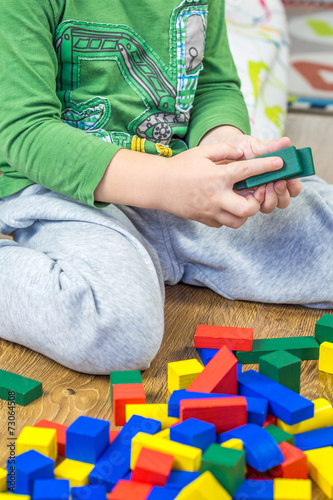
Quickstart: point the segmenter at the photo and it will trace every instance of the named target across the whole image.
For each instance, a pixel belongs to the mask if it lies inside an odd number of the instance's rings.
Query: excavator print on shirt
[[[170,49],[169,67],[139,34],[126,25],[101,24],[79,21],[65,21],[58,26],[55,43],[59,64],[57,80],[57,93],[62,102],[62,119],[70,125],[100,137],[106,141],[135,150],[145,151],[145,142],[153,144],[159,154],[169,156],[173,153],[168,146],[172,139],[185,137],[188,126],[189,118],[202,65],[208,9],[207,1],[193,0],[184,0],[172,12],[170,20]],[[97,61],[115,61],[123,78],[142,100],[142,110],[138,116],[126,125],[127,130],[107,130],[112,111],[112,103],[107,97],[95,96],[83,102],[74,102],[72,92],[80,87],[81,69],[82,62]]]

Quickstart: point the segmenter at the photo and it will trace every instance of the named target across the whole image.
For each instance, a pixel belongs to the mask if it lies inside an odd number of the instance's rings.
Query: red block
[[[145,404],[145,393],[144,389],[143,384],[139,383],[133,384],[119,384],[113,385],[113,406],[114,424],[117,426],[123,426],[126,422],[126,413],[125,409],[127,404]]]
[[[203,371],[197,375],[197,376],[186,390],[191,391],[237,395],[237,358],[231,353],[227,347],[223,346],[205,367]]]
[[[146,500],[152,488],[152,485],[146,483],[142,483],[131,481],[123,480],[119,480],[112,491],[108,496],[108,500]]]
[[[261,473],[250,467],[248,467],[246,478],[248,479],[271,479],[278,478],[301,479],[307,479],[308,477],[307,457],[304,452],[287,442],[281,442],[279,447],[284,457],[284,462],[281,464]]]
[[[164,486],[168,479],[171,471],[174,458],[173,456],[153,450],[142,448],[131,477],[132,481],[148,483],[155,486]]]
[[[276,427],[277,421],[277,417],[274,416],[270,414],[267,414],[265,421],[263,425],[263,427],[264,427],[271,425],[275,425]]]
[[[244,328],[220,326],[202,325],[198,325],[194,337],[194,345],[198,348],[204,348],[219,349],[223,346],[225,346],[230,350],[239,351],[251,351],[253,340],[253,328]]]
[[[116,430],[110,430],[109,433],[109,444],[111,444],[117,436],[118,435],[120,431]]]
[[[182,421],[191,418],[196,418],[213,424],[216,428],[216,433],[221,433],[238,427],[247,423],[247,403],[245,398],[240,396],[235,397],[217,398],[206,399],[184,400],[180,401],[180,420]]]
[[[67,426],[60,424],[44,419],[43,419],[33,425],[35,426],[33,427],[40,427],[44,428],[55,429],[56,431],[57,442],[58,450],[58,455],[65,457],[66,455],[65,449],[66,447],[66,432]]]

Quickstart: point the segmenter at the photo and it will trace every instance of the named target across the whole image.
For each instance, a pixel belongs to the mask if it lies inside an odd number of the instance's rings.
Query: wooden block
[[[141,373],[139,370],[134,370],[132,371],[115,371],[110,373],[110,390],[111,402],[111,406],[113,406],[113,386],[119,384],[135,384],[137,383],[142,384],[142,380]]]
[[[140,432],[132,439],[131,460],[131,469],[133,470],[139,455],[142,448],[146,448],[168,454],[174,456],[173,469],[177,469],[191,471],[198,471],[200,467],[202,453],[201,449],[188,446],[183,444],[172,442],[171,440],[163,439],[144,433]]]
[[[296,393],[259,373],[253,370],[249,370],[238,375],[238,390],[240,395],[247,396],[261,397],[268,400],[268,412],[274,415],[290,425],[292,425],[308,418],[312,418],[314,414],[314,404],[310,401]]]
[[[166,428],[155,434],[153,434],[157,437],[165,439],[170,439],[170,428]]]
[[[219,349],[213,349],[197,348],[197,351],[199,355],[204,366],[206,366],[208,363],[217,353]]]
[[[232,497],[228,493],[212,474],[208,470],[202,474],[195,480],[184,488],[177,496],[177,500],[210,500],[214,499],[225,500],[232,500]]]
[[[197,359],[187,360],[179,361],[168,363],[168,388],[169,392],[173,392],[175,390],[186,389],[197,376],[198,374],[202,372],[204,368]]]
[[[236,351],[236,356],[239,362],[243,364],[254,363],[259,363],[259,358],[264,355],[274,351],[283,350],[288,352],[303,360],[318,359],[319,355],[319,345],[315,338],[308,336],[304,336],[302,337],[289,337],[277,338],[255,339],[254,338],[251,352]]]
[[[157,486],[165,486],[171,472],[174,459],[173,456],[150,449],[142,448],[140,452],[134,469],[131,477],[131,481],[142,482]]]
[[[7,472],[5,469],[1,468],[0,469],[0,492],[3,492],[7,490]]]
[[[77,486],[83,486],[89,484],[89,473],[94,469],[94,464],[90,464],[83,462],[78,461],[66,458],[55,468],[54,473],[56,479],[68,479],[70,482],[70,487]]]
[[[44,419],[43,419],[33,425],[35,426],[33,427],[41,427],[45,428],[54,429],[56,430],[57,450],[58,455],[66,457],[66,432],[67,426]]]
[[[217,433],[225,432],[226,431],[242,425],[247,422],[247,407],[246,398],[236,396],[234,397],[207,399],[183,400],[180,404],[180,417],[182,421],[192,418],[196,418],[210,423],[214,425]]]
[[[70,490],[69,481],[65,479],[35,479],[33,486],[33,500],[65,500],[69,499],[70,494]]]
[[[308,471],[309,475],[318,486],[325,494],[329,499],[333,499],[333,449],[330,445],[329,447],[322,447],[324,448],[310,450],[305,452],[308,460]]]
[[[169,417],[168,414],[168,404],[127,404],[125,409],[126,417],[126,422],[134,415],[139,415],[146,418],[149,418],[160,421],[162,430],[168,428],[172,425],[179,422],[179,418]]]
[[[237,395],[237,360],[233,354],[229,351],[227,347],[223,346],[207,365],[205,366],[203,370],[189,386],[187,389],[191,391]]]
[[[112,492],[108,496],[108,500],[127,500],[131,499],[140,500],[146,500],[152,488],[152,485],[146,483],[122,480],[119,480]]]
[[[259,481],[255,480],[245,480],[241,486],[233,497],[233,500],[274,500],[273,480],[263,480]]]
[[[243,443],[240,439],[232,438],[220,444],[221,447],[229,448],[233,449],[240,450],[240,451],[244,449]]]
[[[308,477],[307,458],[304,452],[286,442],[283,442],[278,445],[284,457],[284,461],[281,464],[270,469],[264,472],[259,472],[249,467],[247,473],[247,478],[252,479],[272,479],[276,478],[297,479],[307,479]]]
[[[312,418],[304,420],[298,423],[293,425],[289,425],[284,422],[280,419],[278,419],[276,425],[284,431],[294,435],[324,427],[333,426],[333,410],[332,406],[329,401],[323,398],[319,398],[314,400],[313,399],[314,407],[314,415]]]
[[[294,445],[294,436],[291,434],[285,431],[274,425],[269,425],[265,427],[265,429],[275,440],[275,441],[279,444],[286,441],[292,445]]]
[[[315,337],[318,343],[321,344],[324,342],[333,342],[333,315],[329,314],[325,314],[316,322],[315,327]]]
[[[194,344],[196,348],[217,349],[221,349],[224,345],[230,350],[234,351],[238,350],[243,351],[250,351],[252,347],[253,337],[253,328],[245,328],[221,326],[202,325],[198,325],[194,337]]]
[[[115,439],[119,433],[121,431],[115,430],[110,430],[109,433],[109,444],[111,444]]]
[[[89,485],[87,486],[75,487],[71,488],[71,494],[72,500],[106,500],[106,489],[104,485]]]
[[[281,464],[284,460],[283,455],[276,442],[266,430],[254,424],[247,424],[219,435],[218,438],[218,442],[222,443],[232,438],[240,439],[243,443],[246,456],[246,463],[260,472],[263,472],[273,467]]]
[[[209,423],[195,418],[191,418],[175,425],[170,428],[170,439],[176,442],[199,448],[203,451],[207,449],[211,444],[216,442],[216,430],[214,424]]]
[[[312,500],[312,489],[311,480],[307,479],[279,479],[274,479],[274,500]]]
[[[325,341],[324,342],[320,344],[319,363],[318,367],[320,371],[323,371],[327,373],[333,374],[333,343]]]
[[[166,485],[168,488],[172,488],[180,491],[182,489],[200,476],[200,472],[192,471],[172,470],[169,477],[168,481]]]
[[[304,451],[319,448],[330,446],[333,446],[333,426],[322,428],[306,432],[295,435],[295,446]]]
[[[268,413],[266,417],[265,421],[263,425],[263,427],[267,427],[269,425],[277,425],[277,418],[274,416]]]
[[[242,450],[237,450],[229,448],[224,448],[215,443],[214,443],[205,451],[202,457],[201,467],[200,469],[201,473],[209,470],[231,496],[233,495],[241,485],[245,478],[245,452]]]
[[[300,392],[301,361],[301,360],[292,354],[286,351],[275,351],[260,357],[259,362],[259,372],[277,382],[298,393]]]
[[[108,421],[81,415],[66,429],[66,457],[81,462],[85,462],[89,464],[95,463],[105,451],[109,444],[109,429],[110,425]]]
[[[172,488],[167,487],[153,486],[152,490],[147,498],[147,500],[174,500],[178,494],[178,490],[176,490]]]
[[[117,426],[123,426],[126,422],[126,404],[145,404],[146,399],[145,394],[144,388],[142,384],[118,384],[113,386],[113,408],[114,424]]]
[[[16,441],[16,453],[20,454],[26,451],[33,449],[49,457],[55,461],[57,457],[57,435],[55,429],[33,427],[29,426],[25,426],[19,435]]]
[[[111,491],[114,487],[116,483],[126,475],[130,468],[131,450],[131,441],[138,432],[142,432],[154,434],[162,429],[159,421],[134,415],[129,420],[120,431],[118,435],[115,439],[109,446],[97,462],[93,470],[89,475],[89,484],[102,484],[106,486],[107,491]]]
[[[8,401],[13,401],[17,404],[24,406],[28,404],[41,396],[42,396],[42,383],[38,381],[7,371],[0,369],[0,399]]]
[[[33,491],[33,483],[36,478],[54,478],[54,460],[34,450],[29,450],[22,453],[13,458],[7,460],[7,487],[9,491],[19,494],[23,494],[32,495]]]
[[[5,493],[0,493],[0,500],[29,500],[32,498],[28,495],[21,495],[8,492],[3,492]]]

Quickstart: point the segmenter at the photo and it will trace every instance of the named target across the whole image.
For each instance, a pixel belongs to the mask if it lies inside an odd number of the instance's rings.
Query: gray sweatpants
[[[160,347],[164,326],[164,283],[173,284],[181,282],[210,288],[226,298],[271,303],[303,304],[310,307],[333,308],[333,186],[316,177],[303,180],[303,192],[285,211],[277,209],[270,215],[258,214],[250,219],[239,229],[213,228],[163,212],[116,205],[99,210],[55,193],[37,185],[30,186],[19,193],[0,200],[0,232],[7,234],[14,232],[14,240],[0,240],[0,334],[4,339],[24,345],[49,357],[70,368],[87,373],[106,374],[113,370],[147,369]]]

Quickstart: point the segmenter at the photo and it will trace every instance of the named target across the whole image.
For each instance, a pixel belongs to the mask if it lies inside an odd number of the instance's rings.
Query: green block
[[[253,340],[252,350],[248,352],[242,351],[237,351],[236,355],[238,362],[244,364],[259,363],[259,358],[264,355],[274,351],[281,350],[287,351],[296,356],[302,360],[311,360],[319,358],[319,345],[315,338],[311,336],[304,336],[302,337],[287,337],[279,338],[257,339]]]
[[[202,457],[200,472],[202,473],[209,470],[227,491],[231,496],[236,492],[243,482],[245,477],[245,452],[242,450],[235,450],[221,447],[219,444],[211,444],[207,450],[204,453]]]
[[[326,341],[333,343],[333,315],[327,314],[325,314],[316,322],[315,327],[315,337],[319,344],[320,344]]]
[[[141,372],[138,370],[134,370],[132,371],[119,371],[111,372],[110,375],[110,386],[111,406],[113,402],[113,400],[112,389],[113,385],[122,384],[126,384],[141,383],[142,385],[142,381]]]
[[[254,187],[283,179],[287,180],[288,179],[303,177],[315,174],[315,170],[314,165],[311,148],[302,148],[297,150],[294,146],[287,148],[263,155],[257,158],[274,157],[282,157],[284,164],[282,168],[278,170],[270,172],[266,172],[262,174],[253,176],[238,182],[233,187],[233,189],[241,189]]]
[[[0,398],[4,400],[10,401],[14,401],[20,405],[25,406],[36,399],[42,396],[42,383],[38,381],[7,371],[0,369]],[[12,399],[10,392],[15,392],[14,399]]]
[[[274,438],[277,443],[278,444],[279,444],[286,441],[291,444],[294,445],[294,437],[293,435],[288,433],[274,425],[270,425],[265,427],[265,430]]]
[[[260,357],[259,362],[259,372],[269,378],[298,393],[300,392],[301,361],[299,358],[289,352],[281,350],[282,351],[275,351]]]

